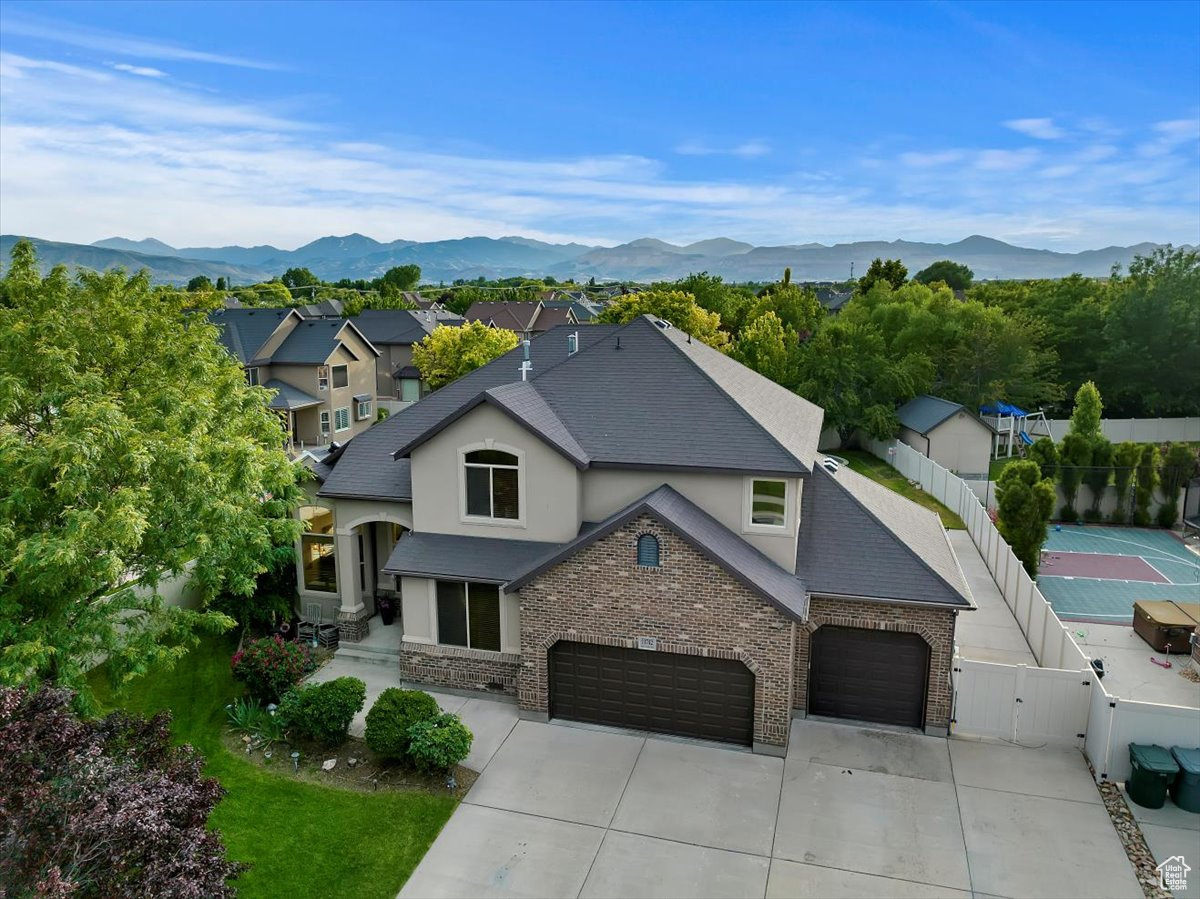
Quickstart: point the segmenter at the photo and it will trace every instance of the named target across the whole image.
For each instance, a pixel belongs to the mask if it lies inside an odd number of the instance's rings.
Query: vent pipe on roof
[[[567,336],[568,356],[575,354],[578,350],[578,331],[577,331]]]
[[[528,373],[532,370],[532,365],[530,359],[530,342],[528,338],[522,341],[524,358],[520,368],[522,382],[527,381],[528,377]]]

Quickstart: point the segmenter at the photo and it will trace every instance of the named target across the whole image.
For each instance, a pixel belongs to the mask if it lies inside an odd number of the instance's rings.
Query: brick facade
[[[786,746],[791,718],[796,623],[649,516],[643,515],[545,572],[521,590],[521,660],[518,695],[521,709],[543,713],[549,710],[548,651],[560,640],[634,648],[638,637],[655,637],[660,651],[739,660],[755,674],[754,742],[779,747]],[[639,568],[636,563],[636,538],[645,533],[655,534],[660,544],[660,569]]]
[[[401,645],[400,673],[403,680],[435,686],[516,694],[521,657],[515,654],[484,651],[450,646],[437,646],[403,641]]]
[[[951,674],[954,638],[955,616],[954,611],[925,607],[841,599],[837,600],[813,596],[810,601],[808,624],[797,627],[794,672],[793,705],[798,710],[806,709],[810,657],[811,633],[823,625],[829,625],[917,633],[930,645],[930,666],[926,702],[925,724],[927,728],[948,729],[952,705]]]

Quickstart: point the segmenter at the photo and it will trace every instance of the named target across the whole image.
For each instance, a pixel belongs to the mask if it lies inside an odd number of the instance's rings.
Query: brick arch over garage
[[[658,651],[736,661],[746,666],[754,676],[754,742],[779,748],[786,745],[791,716],[795,621],[737,580],[666,527],[644,514],[547,570],[520,589],[522,660],[517,693],[522,710],[542,715],[549,711],[549,651],[560,640],[636,649],[637,637],[654,637]],[[660,538],[662,568],[651,569],[636,566],[636,537],[649,531]]]
[[[797,710],[806,710],[812,636],[822,625],[918,634],[930,647],[930,667],[927,690],[925,724],[927,728],[941,730],[948,727],[952,700],[952,691],[950,681],[953,656],[955,613],[953,609],[812,596],[810,600],[808,620],[796,629],[795,680],[793,687],[793,703]]]

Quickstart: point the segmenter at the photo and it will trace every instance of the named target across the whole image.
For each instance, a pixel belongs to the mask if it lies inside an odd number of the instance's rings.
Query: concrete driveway
[[[1080,753],[943,739],[812,721],[795,721],[787,760],[697,744],[522,720],[513,728],[399,895],[403,897],[936,897],[1139,897],[1142,893]]]

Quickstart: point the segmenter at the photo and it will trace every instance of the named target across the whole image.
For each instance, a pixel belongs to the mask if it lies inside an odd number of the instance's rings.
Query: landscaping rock
[[[337,762],[337,758],[325,760],[322,764],[322,770],[326,771],[330,771],[334,769]]]

